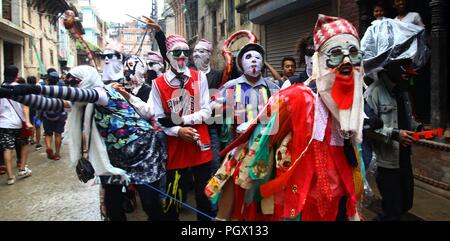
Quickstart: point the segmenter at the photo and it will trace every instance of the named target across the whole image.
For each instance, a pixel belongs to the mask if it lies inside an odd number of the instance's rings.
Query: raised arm
[[[13,86],[8,86],[4,88],[12,89],[12,96],[23,96],[32,94],[39,95],[43,95],[52,98],[56,98],[70,101],[75,102],[85,102],[94,103],[99,100],[99,92],[95,89],[84,89],[71,87],[61,86],[52,86],[30,85],[15,85]]]
[[[24,96],[15,96],[10,99],[12,99],[29,107],[36,110],[43,111],[60,112],[64,111],[65,106],[66,107],[63,100],[54,98],[50,98],[37,95],[26,95]]]
[[[269,63],[265,62],[265,66],[268,68],[272,75],[274,79],[279,80],[283,80],[281,76]]]

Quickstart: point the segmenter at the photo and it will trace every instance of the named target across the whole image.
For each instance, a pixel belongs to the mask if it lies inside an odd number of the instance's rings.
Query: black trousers
[[[414,187],[414,180],[411,162],[410,153],[401,149],[400,152],[400,168],[396,169],[390,169],[378,167],[378,173],[376,179],[377,185],[382,198],[382,213],[377,217],[381,221],[399,221],[403,215],[407,213],[413,207]]]
[[[125,197],[122,191],[124,185],[108,184],[103,186],[105,190],[105,200],[104,200],[106,208],[107,216],[111,221],[125,221],[127,220],[125,212],[123,208],[124,197]],[[142,206],[144,210],[148,217],[148,221],[158,221],[165,220],[162,207],[161,200],[159,196],[159,193],[144,185],[135,185],[136,189],[139,194]],[[159,189],[159,180],[150,184],[154,188]]]
[[[212,217],[215,217],[215,213],[212,211],[212,207],[211,203],[207,197],[204,192],[204,188],[206,187],[207,183],[211,177],[211,162],[192,167],[191,167],[189,172],[189,168],[174,170],[167,170],[167,181],[166,185],[167,189],[166,193],[169,195],[174,196],[178,199],[182,199],[181,202],[186,202],[186,195],[189,190],[189,180],[193,175],[196,204],[196,209]],[[179,221],[179,208],[177,208],[178,203],[174,201],[170,201],[170,199],[166,197],[166,201],[167,219],[171,221]],[[209,221],[210,219],[201,214],[197,213],[197,221]],[[173,190],[175,179],[178,173],[180,176],[178,182],[178,190]]]

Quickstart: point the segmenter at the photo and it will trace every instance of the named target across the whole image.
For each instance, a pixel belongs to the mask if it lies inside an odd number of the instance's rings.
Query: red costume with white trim
[[[219,193],[228,180],[241,187],[235,188],[233,193],[225,192],[220,195],[234,195],[233,209],[231,217],[217,217],[221,219],[244,220],[282,220],[289,219],[306,221],[315,220],[331,221],[336,219],[340,210],[350,220],[360,220],[356,205],[362,196],[364,178],[361,173],[363,162],[355,145],[360,142],[363,118],[362,101],[362,82],[359,65],[356,61],[358,52],[351,48],[360,48],[356,31],[352,25],[343,19],[320,15],[315,31],[315,40],[316,50],[313,76],[318,84],[318,94],[314,94],[310,89],[302,84],[297,84],[279,92],[271,97],[266,108],[243,134],[220,154],[227,154],[222,166],[206,187],[205,192],[214,202],[220,197]],[[330,49],[328,40],[333,38],[338,41]],[[336,63],[341,60],[335,67],[326,67],[325,63]],[[262,116],[265,112],[269,113],[269,122],[262,123],[267,117]],[[345,208],[339,207],[342,201],[345,201]],[[343,34],[346,40],[340,42]],[[345,57],[348,47],[351,51]],[[342,95],[351,94],[350,98]],[[332,32],[336,34],[323,34]],[[342,52],[331,52],[338,50]]]
[[[164,75],[162,75],[155,79],[155,85],[157,88],[160,95],[164,111],[166,113],[170,116],[170,113],[176,113],[181,115],[179,117],[195,113],[200,110],[199,101],[195,100],[196,96],[198,98],[200,94],[200,72],[192,70],[190,70],[191,77],[186,80],[184,84],[185,95],[180,95],[180,88],[171,85]],[[202,164],[212,160],[212,150],[201,151],[199,147],[196,143],[189,142],[175,136],[167,136],[168,155],[168,159],[166,167],[169,170],[186,168]],[[208,126],[205,124],[191,126],[195,128],[200,136],[201,143],[206,144],[211,144],[208,130]],[[191,100],[188,102],[182,100],[179,98],[187,98]],[[182,106],[187,103],[190,106]]]

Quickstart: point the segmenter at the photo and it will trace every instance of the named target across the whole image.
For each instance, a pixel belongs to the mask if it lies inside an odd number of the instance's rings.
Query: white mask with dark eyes
[[[124,78],[123,71],[122,55],[116,51],[107,49],[102,53],[102,57],[104,61],[103,67],[103,71],[102,80],[111,80],[115,81]]]
[[[242,61],[242,65],[244,72],[244,74],[254,77],[256,77],[260,76],[263,65],[263,59],[260,53],[256,51],[252,50],[247,52],[243,54],[241,61]]]
[[[193,58],[196,68],[200,71],[207,71],[209,67],[211,54],[209,50],[196,46],[193,53]]]

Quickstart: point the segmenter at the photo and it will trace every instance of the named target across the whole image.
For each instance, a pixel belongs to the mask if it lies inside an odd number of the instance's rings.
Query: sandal
[[[54,155],[52,159],[56,161],[61,159],[60,155]]]
[[[47,158],[53,160],[54,156],[52,149],[51,150],[50,148],[46,150],[47,156]]]

